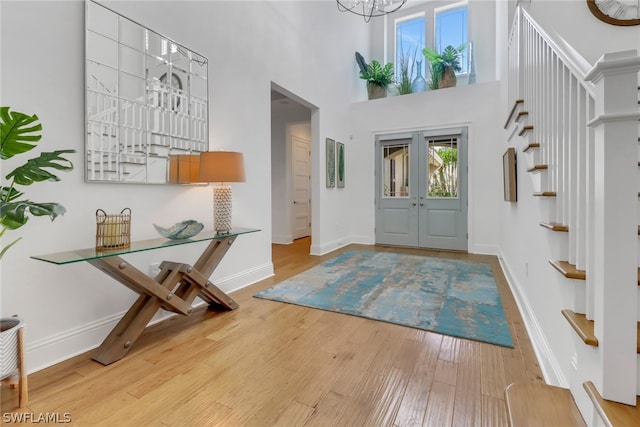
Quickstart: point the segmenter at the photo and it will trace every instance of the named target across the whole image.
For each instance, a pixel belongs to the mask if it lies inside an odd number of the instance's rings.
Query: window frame
[[[446,4],[437,5],[431,2],[428,2],[422,5],[399,11],[385,16],[385,23],[384,27],[385,37],[386,55],[394,59],[390,60],[387,57],[387,61],[393,62],[396,75],[399,71],[397,61],[397,24],[407,20],[414,19],[422,15],[425,20],[425,29],[424,46],[430,48],[435,49],[436,45],[436,26],[437,14],[450,10],[465,7],[467,8],[467,39],[466,44],[469,45],[470,31],[469,19],[470,11],[470,0],[462,0]],[[422,66],[422,75],[427,79],[426,70],[426,59],[424,59]],[[456,73],[457,76],[467,76],[470,72],[469,66],[465,72]]]
[[[424,22],[425,31],[423,43],[423,49],[427,46],[428,22],[426,11],[422,10],[417,12],[405,15],[399,18],[393,20],[393,37],[394,35],[393,48],[394,67],[396,78],[399,76],[400,72],[399,68],[397,46],[398,48],[398,24],[401,24],[405,22],[415,20],[419,18],[423,18]],[[422,75],[424,76],[424,61],[423,59],[422,71]],[[423,58],[422,49],[417,53]],[[414,72],[417,73],[417,70]]]
[[[434,8],[433,21],[433,48],[436,49],[437,47],[437,22],[438,14],[466,7],[466,40],[464,43],[466,46],[467,54],[468,56],[469,43],[470,45],[469,36],[469,0],[464,0],[458,2]],[[456,72],[456,76],[464,76],[470,74],[470,69],[467,58],[465,66],[461,72]]]

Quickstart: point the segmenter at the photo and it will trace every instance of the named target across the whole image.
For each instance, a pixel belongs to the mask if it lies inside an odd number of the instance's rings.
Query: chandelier
[[[364,17],[365,22],[369,22],[372,17],[382,16],[395,11],[399,9],[407,0],[336,0],[338,9],[342,12],[348,11],[350,12]]]

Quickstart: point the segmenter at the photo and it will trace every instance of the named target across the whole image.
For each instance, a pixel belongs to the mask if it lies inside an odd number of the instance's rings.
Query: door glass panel
[[[434,198],[458,198],[458,138],[447,138],[445,139],[433,139],[427,140],[428,153],[427,156],[427,180],[428,196]]]
[[[382,150],[383,174],[382,197],[389,198],[409,198],[409,144],[404,144],[382,145]]]

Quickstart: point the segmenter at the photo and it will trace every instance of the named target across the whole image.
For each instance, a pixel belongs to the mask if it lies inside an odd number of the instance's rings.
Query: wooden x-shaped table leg
[[[237,236],[230,236],[225,238],[211,241],[193,267],[188,265],[164,261],[161,265],[161,271],[153,280],[118,256],[89,260],[91,264],[131,289],[140,294],[136,301],[103,342],[92,358],[106,366],[124,357],[142,333],[156,312],[161,308],[185,315],[190,315],[192,311],[191,305],[197,295],[210,304],[217,304],[231,310],[239,307],[236,302],[208,280],[234,241]]]

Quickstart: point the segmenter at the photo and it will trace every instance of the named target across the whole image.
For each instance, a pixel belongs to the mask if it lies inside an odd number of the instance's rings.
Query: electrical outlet
[[[160,271],[160,263],[158,262],[154,262],[150,264],[150,275],[151,277],[155,277]]]

